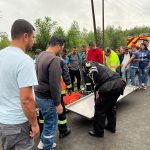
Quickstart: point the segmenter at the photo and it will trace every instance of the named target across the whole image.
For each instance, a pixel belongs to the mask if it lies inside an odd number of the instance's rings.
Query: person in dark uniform
[[[62,71],[61,88],[62,86],[61,97],[61,103],[63,107],[63,113],[58,115],[58,125],[59,131],[60,135],[59,133],[59,138],[63,138],[70,134],[71,132],[70,128],[67,125],[66,110],[63,98],[66,94],[68,92],[71,96],[72,91],[72,87],[71,80],[69,72],[69,70],[65,61],[64,59],[63,61],[63,59],[59,57],[60,59],[60,63]]]
[[[93,130],[89,131],[89,134],[92,136],[100,137],[104,137],[104,129],[106,129],[114,133],[115,133],[116,129],[116,104],[117,100],[121,94],[123,94],[124,88],[125,90],[126,82],[116,73],[111,71],[110,69],[103,65],[99,64],[95,62],[91,62],[85,61],[84,64],[84,70],[87,74],[87,76],[91,78],[95,86],[95,109],[93,126]],[[107,123],[105,126],[106,117],[107,119]]]

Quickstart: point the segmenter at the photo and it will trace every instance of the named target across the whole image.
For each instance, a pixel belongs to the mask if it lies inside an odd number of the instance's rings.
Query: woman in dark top
[[[148,77],[148,73],[150,65],[150,52],[147,47],[143,42],[140,46],[140,50],[138,51],[139,59],[139,88],[142,88],[146,90],[147,89]]]

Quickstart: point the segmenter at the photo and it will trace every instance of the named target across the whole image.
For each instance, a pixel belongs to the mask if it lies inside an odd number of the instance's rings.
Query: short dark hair
[[[148,50],[147,45],[144,43],[139,44],[142,45],[145,47],[145,50]]]
[[[75,46],[71,49],[77,49],[77,47]]]
[[[22,35],[26,33],[29,35],[31,35],[35,30],[32,24],[31,24],[27,21],[23,19],[19,19],[15,21],[12,26],[11,31],[11,38],[14,39],[18,38]]]
[[[43,51],[41,49],[36,49],[35,54],[39,54]]]
[[[87,46],[86,45],[82,45],[82,48],[87,48]]]
[[[48,45],[53,47],[58,45],[63,46],[65,43],[65,41],[63,37],[59,36],[52,36],[48,44]]]
[[[149,40],[145,38],[144,37],[143,43],[144,41],[149,42]]]
[[[96,43],[94,42],[90,42],[89,45],[91,47],[96,45]]]
[[[127,47],[125,47],[124,50],[127,51],[130,49]]]

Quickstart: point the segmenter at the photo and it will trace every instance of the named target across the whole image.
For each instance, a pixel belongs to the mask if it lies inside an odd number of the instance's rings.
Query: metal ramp
[[[95,104],[94,99],[94,95],[93,93],[89,95],[82,98],[76,102],[71,104],[65,107],[69,110],[75,113],[85,117],[89,119],[92,119],[94,116],[94,104],[95,106],[94,102]],[[126,86],[124,93],[124,95],[121,95],[118,100],[119,101],[128,95],[133,92],[138,88],[134,86]]]

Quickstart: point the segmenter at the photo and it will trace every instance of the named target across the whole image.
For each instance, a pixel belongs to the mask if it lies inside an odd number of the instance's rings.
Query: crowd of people
[[[65,104],[64,106],[63,98],[67,92],[71,95],[72,91],[76,90],[80,91],[82,86],[86,86],[86,90],[93,90],[95,94],[95,108],[93,130],[89,131],[90,136],[104,137],[104,129],[108,130],[113,133],[116,131],[116,103],[119,96],[123,94],[126,84],[138,85],[146,90],[147,86],[148,78],[148,73],[150,65],[150,53],[147,48],[149,42],[145,39],[138,50],[134,43],[130,48],[121,48],[116,52],[108,47],[103,51],[94,44],[96,43],[92,42],[88,45],[83,45],[79,54],[77,48],[73,47],[69,55],[65,49],[65,42],[63,38],[58,36],[54,36],[50,39],[46,51],[37,50],[33,61],[29,56],[25,54],[34,45],[35,29],[28,21],[21,19],[14,21],[11,30],[11,36],[12,40],[10,46],[0,51],[0,102],[0,133],[3,149],[8,150],[13,149],[18,150],[30,150],[34,147],[34,142],[33,138],[39,133],[39,126],[36,114],[37,107],[42,118],[39,118],[40,128],[40,141],[38,148],[46,150],[52,150],[57,146],[54,142],[57,126],[59,130],[59,137],[63,138],[67,136],[71,133],[71,129],[68,126],[67,122]],[[135,77],[137,73],[139,78],[139,83],[136,82]],[[107,126],[105,124],[107,118]]]
[[[149,44],[149,40],[145,39],[144,38],[143,43],[141,43],[139,47],[134,44],[134,43],[129,47],[123,47],[121,46],[118,50],[114,51],[110,48],[108,47],[103,51],[99,48],[95,46],[97,45],[93,42],[90,43],[89,46],[84,45],[81,47],[81,51],[78,51],[76,47],[73,47],[71,53],[67,55],[67,51],[63,51],[62,56],[62,57],[65,61],[67,64],[70,71],[71,80],[73,89],[74,91],[74,86],[75,76],[77,80],[77,89],[80,90],[80,83],[83,79],[85,82],[84,76],[82,72],[82,62],[84,62],[84,60],[93,61],[97,62],[106,66],[113,71],[118,73],[127,83],[127,84],[135,86],[139,86],[139,89],[147,89],[148,77],[149,70],[150,66],[150,52],[148,49]]]
[[[148,50],[149,42],[146,38],[145,40],[144,38],[143,43],[141,43],[139,47],[137,46],[133,43],[130,48],[126,47],[126,48],[121,47],[119,52],[118,50],[117,52],[119,57],[120,63],[120,67],[117,68],[117,72],[125,79],[127,83],[132,85],[135,86],[139,86],[139,89],[147,89],[148,79],[149,70],[150,66],[150,51]]]

